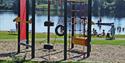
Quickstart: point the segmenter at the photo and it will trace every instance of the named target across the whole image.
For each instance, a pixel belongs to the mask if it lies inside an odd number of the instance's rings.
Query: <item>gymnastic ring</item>
[[[64,26],[62,25],[58,25],[55,29],[55,33],[59,36],[63,36],[64,35],[64,31],[62,33],[59,33],[58,30],[59,28],[63,28],[63,30],[64,30]]]

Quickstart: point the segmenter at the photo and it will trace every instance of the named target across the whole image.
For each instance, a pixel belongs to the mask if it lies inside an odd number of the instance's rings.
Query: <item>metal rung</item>
[[[79,10],[70,10],[73,12],[77,12],[81,10]]]
[[[75,31],[83,31],[81,30],[73,30]],[[72,31],[72,30],[68,30],[71,31]]]
[[[67,2],[79,3],[84,3],[84,1],[72,0],[67,0]]]
[[[23,42],[21,43],[19,44],[21,45],[29,47],[33,47],[32,46]]]

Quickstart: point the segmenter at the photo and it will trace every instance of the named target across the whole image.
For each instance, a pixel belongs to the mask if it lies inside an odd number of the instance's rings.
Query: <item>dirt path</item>
[[[101,63],[125,63],[125,46],[108,45],[92,45],[92,49],[91,56],[89,58],[82,60],[80,59],[83,57],[80,57],[69,59],[75,61],[81,60],[79,61],[89,62],[94,63],[92,62]],[[17,50],[16,51],[17,47],[17,43],[15,42],[1,41],[0,44],[0,59],[5,59],[9,58],[9,56],[12,52],[16,52]],[[36,58],[32,60],[34,60],[43,61],[48,60],[48,53],[47,51],[43,49],[43,44],[37,43],[36,46]],[[54,60],[58,61],[62,59],[63,59],[63,45],[57,44],[59,45],[55,45],[54,47],[55,49],[56,50],[51,52],[51,57],[50,57],[51,59],[49,60],[54,61],[56,61]],[[73,53],[69,53],[68,51],[68,59],[69,57],[73,57],[79,55],[81,54]],[[27,57],[27,58],[31,58],[30,54],[32,53],[28,52]],[[81,49],[84,47],[77,46],[76,49]],[[24,55],[24,53],[21,53],[21,55]],[[22,48],[24,48],[23,46]],[[28,49],[27,51],[29,51]]]

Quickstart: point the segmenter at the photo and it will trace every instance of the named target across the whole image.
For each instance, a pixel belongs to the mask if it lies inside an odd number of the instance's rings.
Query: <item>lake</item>
[[[14,23],[13,20],[17,15],[12,12],[0,12],[0,31],[9,31],[11,29],[16,29],[15,25],[15,21]],[[47,31],[47,27],[44,26],[44,22],[47,21],[47,16],[44,16],[36,15],[36,32],[40,33],[45,32]],[[102,22],[107,23],[113,23],[114,21],[116,29],[119,25],[121,28],[125,28],[125,24],[124,26],[125,22],[125,18],[119,19],[117,19],[109,17],[102,17]],[[58,24],[57,25],[59,18],[58,16],[52,16],[51,18],[51,22],[52,20],[54,22],[54,26],[52,27],[51,28],[51,32],[54,32],[55,30],[55,28]],[[99,32],[97,33],[102,32],[103,29],[104,29],[107,33],[109,29],[110,30],[111,27],[109,26],[104,26],[100,27],[102,28],[100,31],[99,28],[97,25],[92,25],[92,28],[94,28]],[[92,17],[92,21],[96,22],[100,19],[98,17]],[[120,33],[116,31],[116,34],[125,34],[125,31],[120,32]],[[29,30],[31,30],[31,23],[30,26]]]

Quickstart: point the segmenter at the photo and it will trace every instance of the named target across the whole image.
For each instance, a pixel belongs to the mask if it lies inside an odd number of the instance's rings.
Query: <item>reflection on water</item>
[[[0,31],[9,31],[11,29],[16,29],[15,25],[15,21],[14,23],[13,20],[17,15],[11,12],[0,12]],[[37,16],[36,14],[36,32],[46,32],[47,31],[47,27],[44,26],[44,22],[47,21],[47,16]],[[125,21],[124,22],[125,18],[123,18],[119,20],[113,18],[103,17],[102,18],[102,22],[107,23],[113,23],[114,21],[116,29],[119,25],[121,28],[125,27],[124,25]],[[54,23],[54,25],[55,26],[51,27],[51,32],[54,32],[55,30],[55,28],[57,24],[59,19],[58,16],[53,16],[51,17],[51,21],[55,22]],[[110,26],[104,26],[100,27],[102,28],[102,30],[100,31],[98,26],[97,25],[93,25],[92,29],[93,28],[95,28],[98,32],[102,32],[103,29],[104,29],[107,33],[110,28]],[[93,16],[92,21],[97,22],[99,18],[95,17],[94,18]],[[120,32],[122,33],[115,32],[118,34],[125,34],[125,32]],[[31,23],[30,25],[30,31],[31,29]]]

